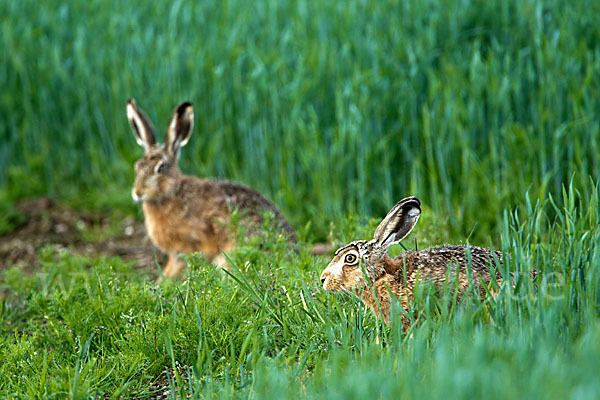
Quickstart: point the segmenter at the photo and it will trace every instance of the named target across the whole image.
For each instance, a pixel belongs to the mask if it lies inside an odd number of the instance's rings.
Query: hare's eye
[[[354,263],[355,262],[357,258],[355,254],[347,254],[344,259],[345,263],[350,264]]]
[[[156,169],[156,173],[160,174],[164,172],[165,166],[165,164],[163,163],[161,163],[157,165]]]

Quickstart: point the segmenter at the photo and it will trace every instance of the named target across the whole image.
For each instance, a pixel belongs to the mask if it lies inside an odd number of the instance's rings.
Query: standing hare
[[[133,200],[142,202],[147,232],[154,245],[169,255],[169,260],[162,274],[167,278],[177,277],[185,266],[185,262],[179,258],[179,254],[200,251],[216,266],[226,268],[228,263],[222,253],[236,246],[235,235],[229,228],[232,212],[237,209],[241,212],[243,222],[250,226],[249,232],[258,231],[263,219],[263,212],[273,213],[272,221],[290,241],[296,242],[296,236],[291,226],[275,205],[256,191],[244,185],[224,180],[212,180],[183,175],[177,165],[179,151],[189,140],[193,126],[194,115],[191,103],[185,102],[176,107],[169,123],[164,146],[157,143],[154,129],[149,119],[137,105],[134,99],[127,101],[127,115],[137,143],[145,149],[145,155],[135,163],[136,178],[132,191]]]
[[[333,258],[321,275],[321,281],[325,290],[336,292],[353,292],[360,296],[361,300],[377,314],[380,309],[385,322],[389,322],[392,302],[390,296],[390,292],[399,300],[402,308],[408,312],[416,286],[421,282],[431,282],[439,292],[448,279],[450,288],[458,287],[457,295],[459,299],[473,283],[478,285],[483,295],[493,279],[500,284],[503,278],[498,271],[502,263],[502,253],[488,249],[472,246],[446,246],[418,251],[406,251],[393,259],[386,254],[390,246],[399,242],[411,232],[418,220],[421,212],[419,199],[415,197],[408,197],[397,203],[377,227],[372,241],[360,240],[354,241],[338,249]],[[403,313],[402,318],[405,329],[409,321]]]

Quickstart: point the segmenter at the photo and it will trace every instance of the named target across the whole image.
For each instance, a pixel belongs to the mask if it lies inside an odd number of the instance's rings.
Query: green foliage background
[[[156,285],[120,259],[88,259],[50,248],[40,254],[43,270],[26,277],[18,267],[0,271],[0,395],[15,398],[151,398],[168,386],[170,398],[455,398],[600,398],[600,322],[600,234],[599,223],[600,129],[600,1],[474,0],[349,0],[167,1],[67,0],[62,2],[9,0],[0,3],[0,231],[10,230],[20,219],[13,203],[20,198],[47,194],[77,207],[136,212],[128,191],[133,180],[132,164],[142,153],[130,133],[125,114],[125,100],[134,96],[162,132],[175,105],[185,99],[195,103],[196,129],[180,160],[184,173],[233,179],[249,184],[272,198],[308,242],[330,239],[336,242],[368,237],[380,218],[399,198],[417,194],[425,206],[422,220],[404,246],[421,248],[445,242],[492,243],[507,254],[506,271],[523,277],[534,268],[542,273],[535,284],[523,278],[515,289],[504,284],[497,299],[468,298],[458,307],[425,292],[417,295],[412,316],[421,315],[408,333],[402,333],[397,320],[385,327],[353,297],[324,293],[317,278],[328,259],[311,255],[305,246],[296,254],[267,230],[266,250],[249,243],[230,254],[239,270],[225,281],[197,254],[189,260],[188,279]]]
[[[591,176],[599,176],[600,127],[598,122],[600,70],[600,3],[592,1],[328,1],[162,1],[70,0],[59,4],[26,0],[1,2],[0,84],[3,89],[0,98],[0,183],[12,198],[46,193],[88,206],[132,208],[128,192],[133,178],[132,162],[142,154],[132,138],[125,116],[125,99],[134,96],[163,132],[174,105],[187,98],[195,104],[196,128],[190,144],[183,150],[181,164],[186,173],[240,180],[269,195],[298,227],[312,220],[314,237],[324,238],[330,221],[350,213],[381,215],[399,198],[415,193],[436,210],[442,211],[457,232],[468,233],[476,226],[475,237],[485,238],[498,223],[505,208],[521,203],[527,189],[538,197],[548,190],[556,195],[573,174],[578,187]]]

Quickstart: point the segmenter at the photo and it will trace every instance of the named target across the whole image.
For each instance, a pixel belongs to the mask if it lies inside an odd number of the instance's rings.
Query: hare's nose
[[[132,197],[135,202],[138,202],[143,200],[143,194],[138,192],[135,188],[133,189],[132,190]]]
[[[320,281],[322,285],[324,285],[326,281],[328,275],[325,270],[324,272],[323,270],[323,272],[320,277]]]

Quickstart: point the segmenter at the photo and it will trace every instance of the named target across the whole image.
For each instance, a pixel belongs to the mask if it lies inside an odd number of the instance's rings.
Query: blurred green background
[[[310,222],[310,240],[325,239],[330,222],[348,214],[382,216],[400,198],[415,194],[447,220],[454,232],[482,241],[497,233],[503,209],[520,205],[527,190],[534,199],[547,191],[556,195],[572,177],[577,188],[600,175],[600,130],[597,112],[600,108],[600,1],[443,1],[306,1],[302,0],[208,1],[73,0],[60,2],[0,1],[0,88],[0,197],[6,202],[43,194],[83,208],[134,210],[129,191],[134,177],[132,164],[143,152],[134,141],[125,116],[125,100],[134,96],[163,134],[172,109],[184,99],[195,104],[196,127],[189,145],[183,149],[180,164],[185,173],[238,180],[266,194],[281,208],[298,230]]]

